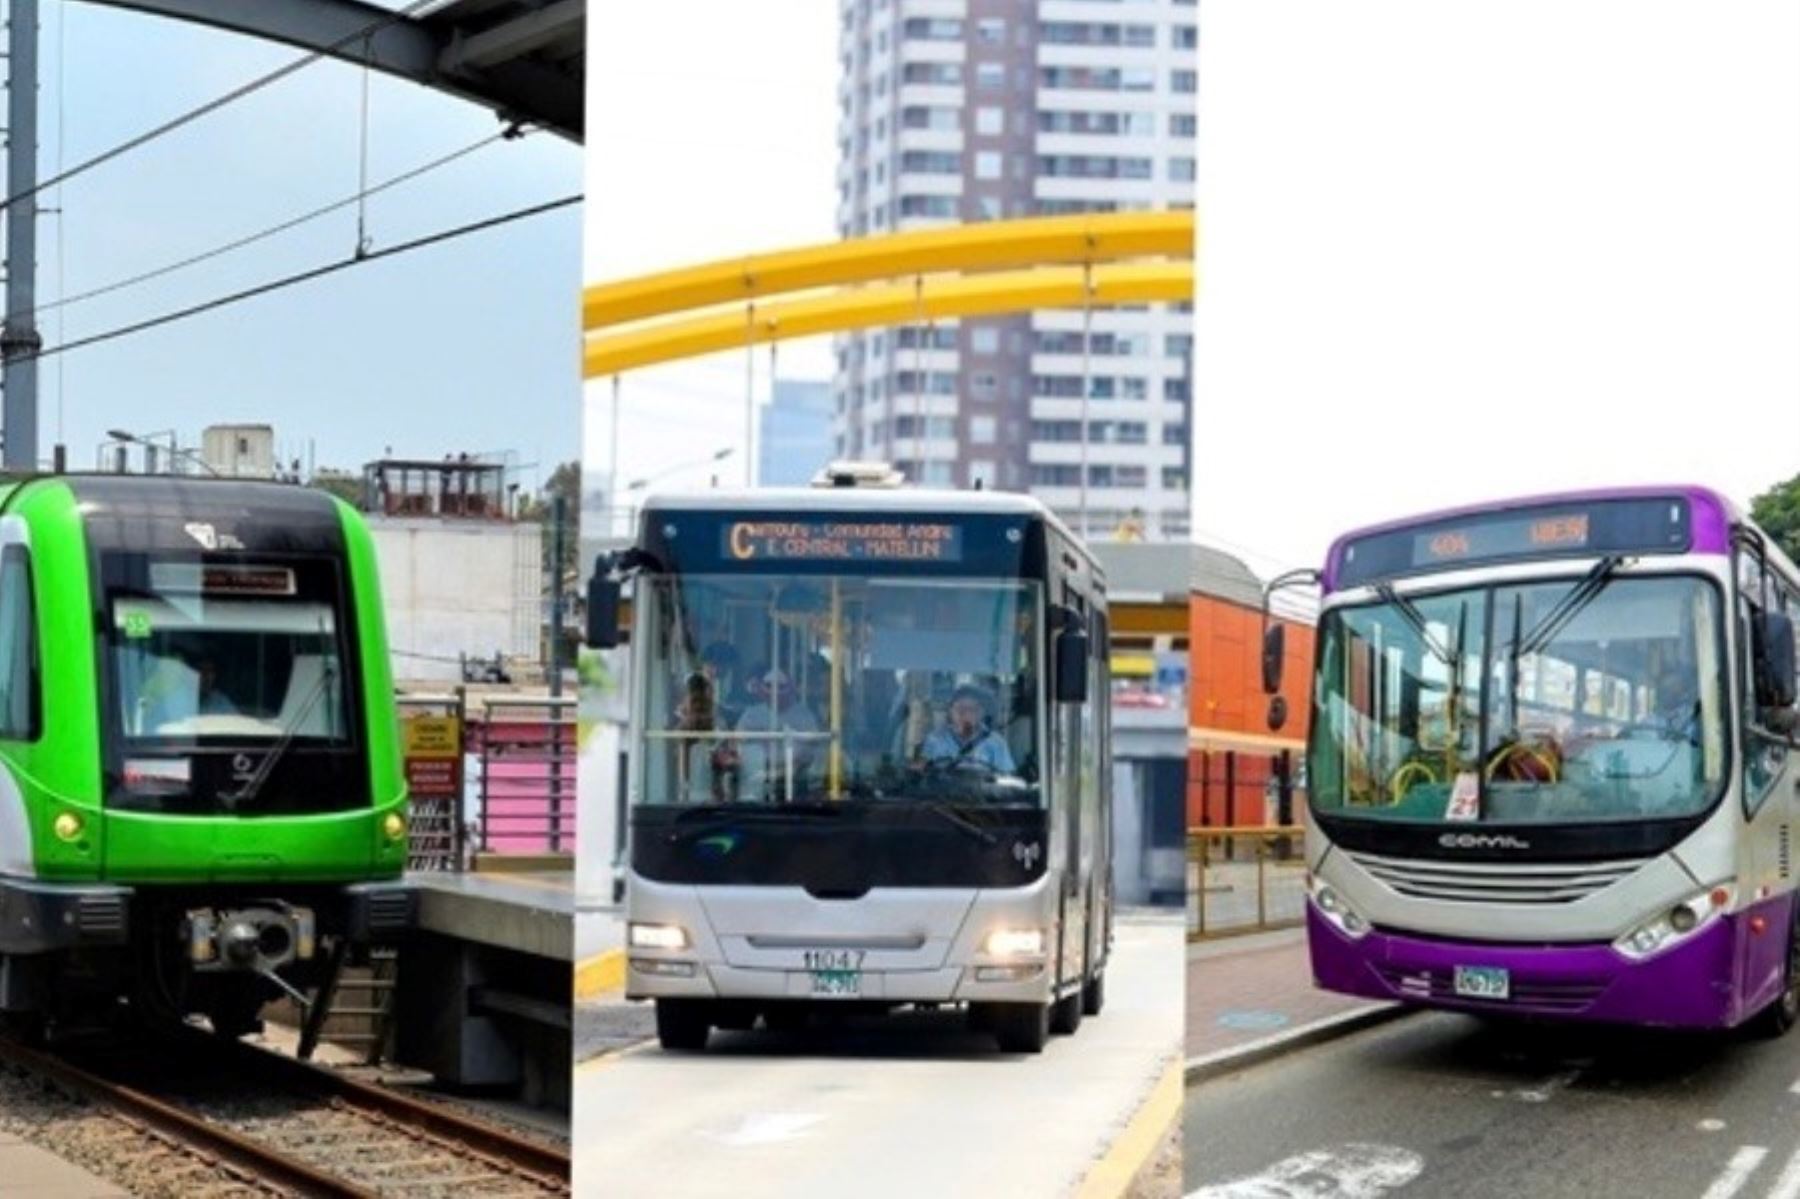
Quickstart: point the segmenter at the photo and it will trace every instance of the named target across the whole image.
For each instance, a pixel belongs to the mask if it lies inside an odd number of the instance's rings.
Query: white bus
[[[590,589],[588,642],[616,644],[621,580],[633,579],[627,914],[627,997],[655,1001],[659,1040],[668,1049],[701,1050],[713,1029],[794,1028],[829,1012],[959,1005],[1007,1051],[1033,1053],[1100,1010],[1112,925],[1106,584],[1087,548],[1038,502],[1018,494],[902,488],[881,470],[832,468],[815,488],[713,491],[647,500],[634,547],[598,562]]]

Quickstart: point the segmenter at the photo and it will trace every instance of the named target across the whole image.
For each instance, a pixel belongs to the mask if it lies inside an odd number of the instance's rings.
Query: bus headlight
[[[1044,954],[1044,934],[1042,929],[1010,929],[1002,928],[989,934],[984,944],[984,951],[992,957],[1038,957]]]
[[[1351,938],[1361,938],[1369,932],[1371,927],[1365,918],[1351,908],[1335,889],[1315,877],[1311,881],[1311,899],[1316,910],[1338,929]]]
[[[83,830],[84,825],[80,815],[70,811],[62,811],[53,820],[53,832],[61,841],[72,842],[79,838]]]
[[[1644,960],[1696,934],[1729,909],[1734,897],[1733,889],[1728,885],[1720,885],[1689,897],[1650,917],[1616,940],[1613,947],[1624,956],[1635,961]]]
[[[687,948],[688,942],[685,930],[678,925],[640,923],[632,922],[628,928],[628,943],[633,948],[679,950]]]

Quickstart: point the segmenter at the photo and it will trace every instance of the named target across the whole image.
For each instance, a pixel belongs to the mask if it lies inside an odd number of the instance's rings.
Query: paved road
[[[1203,1084],[1186,1092],[1184,1184],[1190,1195],[1213,1199],[1392,1199],[1629,1195],[1655,1199],[1797,1199],[1800,1190],[1800,1032],[1775,1043],[1744,1036],[1702,1037],[1625,1031],[1494,1026],[1457,1014],[1418,1015]]]
[[[665,1054],[649,1044],[577,1067],[575,1112],[576,1194],[758,1197],[1055,1196],[1071,1190],[1109,1146],[1181,1050],[1183,920],[1173,915],[1121,919],[1104,1013],[1034,1057],[998,1055],[988,1037],[970,1035],[954,1013],[903,1014],[800,1037],[716,1033],[705,1055]]]

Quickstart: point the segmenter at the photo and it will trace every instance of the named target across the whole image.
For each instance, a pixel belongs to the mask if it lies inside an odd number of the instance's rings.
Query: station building
[[[1279,612],[1274,618],[1288,627],[1281,693],[1288,703],[1288,718],[1282,730],[1270,731],[1267,720],[1269,698],[1261,689],[1262,581],[1239,559],[1216,549],[1195,547],[1189,605],[1191,678],[1188,709],[1188,765],[1186,823],[1189,828],[1237,828],[1299,823],[1304,812],[1301,771],[1307,735],[1309,675],[1313,661],[1315,628],[1310,621]],[[1282,787],[1284,773],[1292,784]]]

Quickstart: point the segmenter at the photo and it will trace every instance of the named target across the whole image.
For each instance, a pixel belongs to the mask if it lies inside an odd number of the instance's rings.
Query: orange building
[[[1309,623],[1278,617],[1288,627],[1281,692],[1288,702],[1289,716],[1281,731],[1270,731],[1267,721],[1269,698],[1261,689],[1261,582],[1239,559],[1212,549],[1196,551],[1190,591],[1190,662],[1187,819],[1188,827],[1240,827],[1300,822],[1304,801],[1291,788],[1284,803],[1280,781],[1285,756],[1290,778],[1296,778],[1304,753],[1315,629]]]

